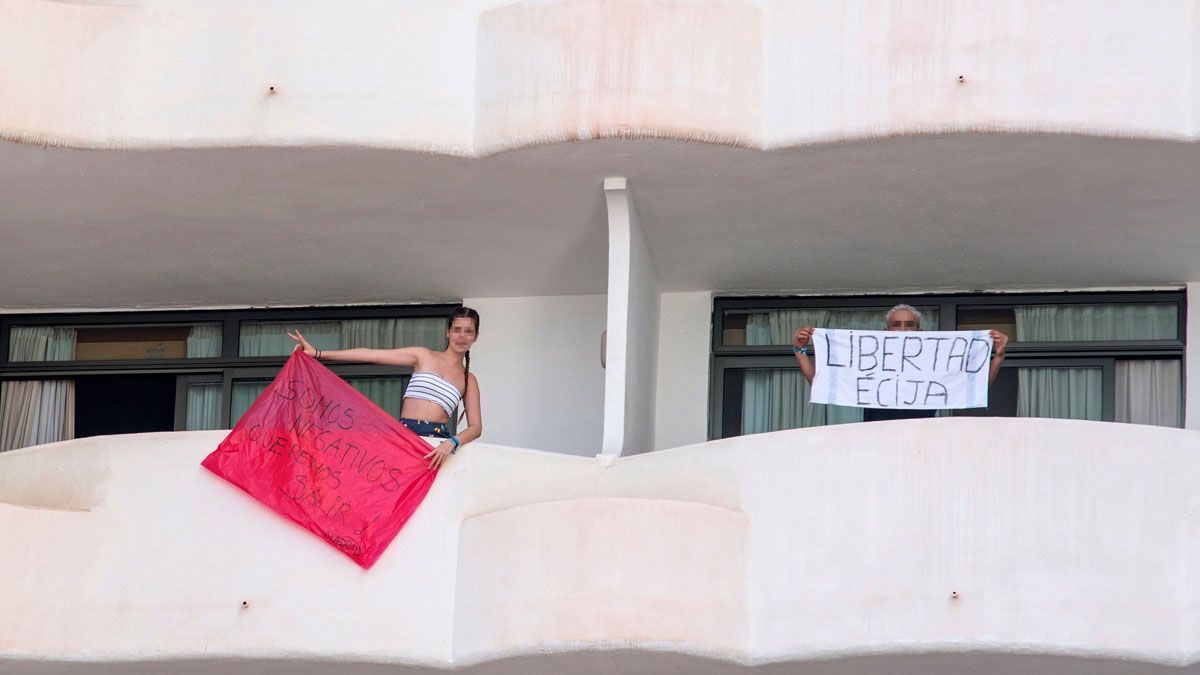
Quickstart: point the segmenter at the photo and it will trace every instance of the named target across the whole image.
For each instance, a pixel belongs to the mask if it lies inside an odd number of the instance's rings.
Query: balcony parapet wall
[[[274,515],[197,465],[222,437],[221,431],[105,437],[22,450],[0,455],[0,598],[0,672],[40,673],[131,661],[150,672],[163,663],[222,664],[223,672],[248,672],[268,661],[338,663],[355,673],[392,663],[400,673],[472,666],[472,672],[561,672],[564,662],[598,670],[673,662],[725,673],[760,664],[827,663],[828,672],[888,672],[900,663],[945,656],[957,667],[1009,673],[1018,664],[1051,659],[1057,672],[1116,672],[1136,661],[1144,672],[1200,672],[1200,435],[1184,430],[1073,421],[948,418],[819,428],[744,437],[605,461],[475,443],[453,460],[417,513],[373,569],[365,573],[317,538]]]
[[[254,2],[238,3],[27,0],[0,4],[0,136],[27,142],[102,148],[353,144],[471,156],[542,143],[591,138],[669,138],[770,148],[863,137],[971,131],[1051,132],[1194,140],[1200,118],[1200,21],[1190,0],[1083,2],[1032,0],[998,3],[747,0],[582,0],[440,3],[370,0],[353,4]]]

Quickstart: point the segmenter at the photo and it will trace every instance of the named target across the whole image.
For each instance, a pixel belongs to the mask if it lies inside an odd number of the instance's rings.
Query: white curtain
[[[215,323],[208,324],[198,324],[191,327],[187,340],[187,358],[206,358],[219,357],[221,353],[222,330],[221,324]]]
[[[1181,410],[1180,387],[1181,369],[1179,360],[1117,360],[1115,370],[1115,421],[1120,422],[1175,427],[1181,427]]]
[[[75,435],[75,384],[73,380],[37,380],[33,381],[7,381],[0,384],[0,452],[35,445],[73,439]],[[10,331],[9,361],[18,362],[68,361],[74,359],[76,330],[68,328],[34,327],[17,327]]]
[[[221,405],[224,386],[220,383],[200,383],[188,385],[187,391],[185,429],[189,431],[198,430],[213,430],[221,428]]]
[[[1017,413],[1018,417],[1041,417],[1100,421],[1102,417],[1102,369],[1098,367],[1021,367],[1018,371],[1018,390]]]
[[[1042,341],[1092,341],[1173,339],[1177,337],[1178,320],[1176,304],[1138,304],[1114,305],[1036,305],[1015,307],[1017,340],[1021,342]]]
[[[75,435],[75,384],[73,380],[34,380],[30,381],[6,381],[0,384],[0,452],[24,447],[73,439]]]

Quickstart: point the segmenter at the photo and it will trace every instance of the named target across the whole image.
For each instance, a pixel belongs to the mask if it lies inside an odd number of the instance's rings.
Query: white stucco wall
[[[476,18],[486,3],[368,2],[339,7],[310,3],[301,5],[273,0],[231,4],[196,2],[162,4],[110,1],[67,3],[38,1],[0,4],[0,63],[7,74],[0,86],[0,100],[7,101],[0,118],[0,134],[26,139],[87,146],[298,144],[317,142],[363,143],[461,154],[472,146],[473,126]]]
[[[766,145],[778,146],[813,140],[951,130],[1062,131],[1140,136],[1195,137],[1197,121],[1192,117],[1198,84],[1174,66],[1195,63],[1196,3],[1119,0],[1096,3],[1062,0],[991,3],[936,1],[838,2],[775,0],[764,4]]]
[[[549,450],[589,456],[600,452],[604,409],[604,372],[600,363],[600,339],[605,327],[606,298],[602,295],[505,298],[467,298],[463,303],[481,312],[481,335],[472,352],[472,371],[480,381],[485,430],[483,440],[493,444]]]
[[[761,137],[762,109],[763,14],[759,4],[745,0],[672,0],[667,2],[564,0],[553,2],[514,2],[482,14],[479,21],[477,151],[484,153],[545,140],[569,140],[642,134],[640,130],[657,130],[650,135],[698,137],[716,141],[751,143]]]
[[[1021,0],[1003,3],[752,0],[603,0],[426,2],[369,0],[348,6],[262,0],[240,3],[28,2],[0,3],[1,135],[80,146],[123,146],[355,143],[473,155],[551,140],[608,137],[666,137],[772,147],[841,138],[952,130],[1056,131],[1195,139],[1200,83],[1191,67],[1197,53],[1196,4],[1188,0],[1081,2],[1074,0]]]
[[[1033,672],[1118,673],[1196,672],[1200,657],[1200,434],[1191,431],[1106,423],[1021,419],[948,418],[838,426],[744,437],[606,461],[475,443],[453,458],[418,511],[374,568],[366,572],[306,531],[280,518],[197,466],[223,432],[197,432],[88,439],[0,454],[0,672],[41,675],[104,662],[125,672],[233,673],[270,672],[418,672],[495,662],[472,673],[651,672],[662,654],[678,654],[673,672],[744,673],[748,664],[840,675],[897,672],[998,674],[1024,671],[1029,658],[1052,655],[1059,661]],[[603,661],[588,660],[588,650],[609,650]],[[916,657],[934,655],[927,665],[905,668]]]
[[[608,218],[608,294],[603,453],[609,455],[633,454],[653,450],[655,441],[655,405],[657,393],[657,370],[660,300],[658,279],[651,253],[644,237],[627,181],[623,178],[606,178],[604,184]]]
[[[685,293],[662,293],[661,300],[658,364],[658,389],[656,401],[655,449],[663,449],[704,442],[708,438],[710,357],[711,349],[712,295],[708,292],[689,292]]]

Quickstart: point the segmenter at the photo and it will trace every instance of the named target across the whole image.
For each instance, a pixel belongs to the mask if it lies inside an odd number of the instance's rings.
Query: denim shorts
[[[451,436],[448,423],[442,422],[435,422],[402,417],[398,420],[415,433],[420,436],[447,438]]]

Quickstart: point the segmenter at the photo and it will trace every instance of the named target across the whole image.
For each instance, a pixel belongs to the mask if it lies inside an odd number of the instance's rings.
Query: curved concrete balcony
[[[1200,434],[1130,425],[1061,421],[949,418],[822,428],[745,437],[609,461],[474,444],[439,477],[425,503],[375,567],[365,573],[317,538],[271,513],[197,466],[223,431],[94,438],[0,455],[0,673],[90,672],[262,672],[423,672],[462,668],[475,673],[599,672],[932,673],[1197,673],[1200,655]]]
[[[858,137],[949,131],[1045,131],[1195,140],[1200,91],[1193,67],[1199,39],[1196,4],[1187,0],[1086,2],[1027,0],[993,3],[748,0],[605,0],[420,2],[284,3],[133,2],[129,0],[29,0],[0,4],[0,135],[25,141],[86,147],[145,147],[358,144],[473,156],[550,141],[614,137],[664,137],[770,148]]]

